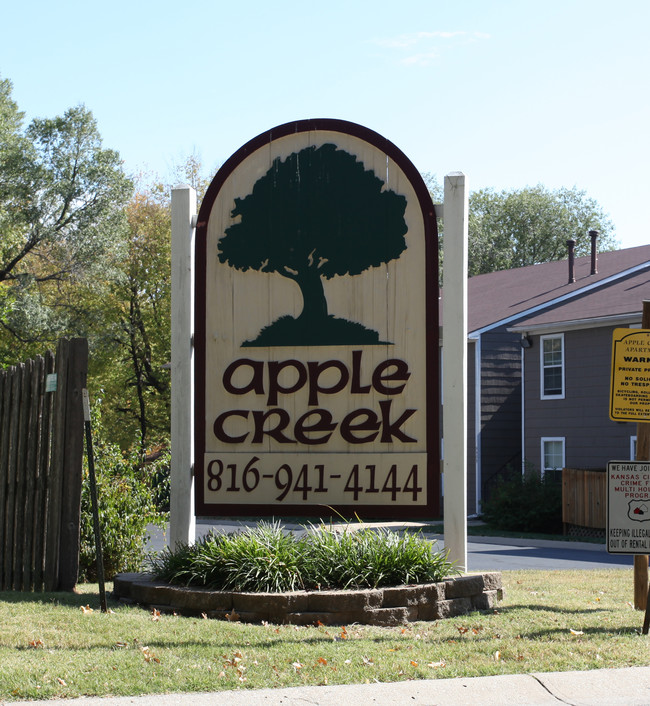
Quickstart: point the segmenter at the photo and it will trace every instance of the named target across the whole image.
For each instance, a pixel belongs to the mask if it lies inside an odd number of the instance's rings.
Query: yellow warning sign
[[[610,394],[610,418],[615,421],[631,421],[650,422],[650,329],[626,329],[620,328],[613,331],[612,370]]]

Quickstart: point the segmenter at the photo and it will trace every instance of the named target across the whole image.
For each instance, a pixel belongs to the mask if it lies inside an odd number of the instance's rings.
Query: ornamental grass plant
[[[386,528],[374,529],[363,527],[352,531],[349,525],[343,531],[322,525],[305,527],[299,535],[287,531],[277,522],[264,522],[238,533],[212,533],[192,546],[180,545],[150,558],[150,570],[159,579],[175,584],[245,592],[278,592],[298,590],[357,589],[420,583],[436,582],[457,572],[446,553],[435,549],[435,545],[418,533],[399,534]]]

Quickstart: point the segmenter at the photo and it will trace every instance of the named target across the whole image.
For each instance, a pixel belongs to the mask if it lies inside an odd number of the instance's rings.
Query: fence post
[[[15,523],[15,501],[16,491],[18,423],[18,403],[20,399],[21,365],[10,368],[11,389],[9,404],[8,434],[6,439],[7,449],[7,488],[5,502],[4,541],[3,556],[3,585],[5,589],[11,590],[13,586],[13,554]]]
[[[31,361],[31,383],[29,393],[29,412],[27,437],[27,452],[25,465],[26,479],[26,490],[24,534],[22,591],[33,591],[36,556],[34,552],[36,527],[34,522],[36,487],[36,479],[38,471],[39,421],[42,405],[44,359],[39,356]]]
[[[0,551],[3,557],[7,549],[5,544],[7,533],[6,527],[9,513],[8,504],[8,495],[10,467],[9,460],[11,404],[13,377],[14,367],[2,372],[2,408],[0,412]],[[4,561],[0,558],[0,589],[8,588],[4,579]]]
[[[44,591],[45,553],[45,535],[47,527],[47,485],[51,460],[50,451],[52,420],[54,405],[54,392],[46,392],[48,375],[54,373],[55,367],[54,354],[49,350],[44,356],[40,380],[40,392],[38,422],[38,442],[36,464],[33,523],[34,542],[33,551],[33,586],[35,591]]]
[[[11,587],[15,590],[21,590],[23,586],[25,563],[25,547],[26,483],[27,469],[26,464],[28,437],[28,427],[31,384],[31,377],[33,369],[33,362],[29,360],[23,363],[20,368],[20,392],[18,408],[14,410],[18,426],[16,438],[16,456],[14,518],[13,562],[12,573],[13,579]]]
[[[58,590],[69,591],[73,589],[77,581],[79,565],[80,533],[80,518],[84,430],[83,395],[86,384],[88,361],[88,345],[86,339],[78,338],[68,341],[68,364],[66,389],[59,392],[65,396],[65,416],[61,510],[61,524],[59,546],[59,571]]]

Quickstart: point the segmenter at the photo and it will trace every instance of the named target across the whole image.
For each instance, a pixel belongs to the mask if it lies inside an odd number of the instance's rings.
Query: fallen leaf
[[[495,661],[499,661],[501,658],[501,654],[499,650],[498,650],[494,653],[494,657]]]
[[[93,609],[88,605],[84,606],[81,606],[81,610],[83,614],[88,614],[93,613]]]
[[[469,628],[464,626],[457,626],[457,631],[458,629],[459,634],[463,635],[469,631]]]
[[[221,655],[224,661],[224,665],[235,666],[244,658],[243,654],[240,650],[236,650],[230,658],[226,655]]]
[[[128,647],[128,643],[119,641],[115,643],[115,646],[120,648],[124,648]]]
[[[446,662],[444,660],[440,660],[442,661],[428,663],[427,666],[433,668],[442,668],[446,666]]]
[[[238,621],[240,616],[236,613],[234,608],[230,614],[227,613],[225,617],[229,621],[233,622]]]
[[[585,634],[584,633],[584,632],[579,630],[570,629],[570,633],[577,636]]]
[[[149,663],[151,662],[160,663],[160,659],[156,657],[154,653],[150,649],[148,646],[144,646],[140,649],[146,662]]]
[[[294,662],[293,662],[291,666],[293,666],[296,671],[299,671],[303,666],[300,662],[296,661]]]
[[[370,666],[374,666],[374,661],[372,657],[369,657],[363,656],[363,661],[364,665]]]
[[[63,686],[67,686],[67,683],[61,678],[57,677],[57,680],[59,684]]]
[[[208,615],[204,612],[202,612],[201,615],[202,619],[206,620],[208,619]]]
[[[418,666],[418,662],[413,660],[411,660],[410,663],[412,666],[416,667]]]
[[[317,661],[317,663],[323,665],[327,665],[327,659],[323,658],[324,657],[319,657]]]
[[[29,646],[32,648],[43,648],[44,644],[41,639],[38,639],[30,641]]]
[[[161,616],[161,614],[159,610],[155,608],[153,608],[152,613],[152,621],[159,621]]]

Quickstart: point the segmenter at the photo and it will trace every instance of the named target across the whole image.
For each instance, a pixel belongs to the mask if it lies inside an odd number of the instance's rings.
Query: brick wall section
[[[282,593],[241,593],[175,586],[157,581],[147,574],[119,574],[114,579],[114,597],[124,602],[141,604],[163,611],[191,615],[205,614],[211,618],[237,620],[250,623],[266,621],[276,624],[310,625],[319,622],[325,625],[340,625],[356,623],[380,626],[392,626],[414,621],[431,621],[461,615],[477,610],[491,610],[504,597],[500,572],[467,575],[436,583],[362,590],[320,591],[302,591]]]

